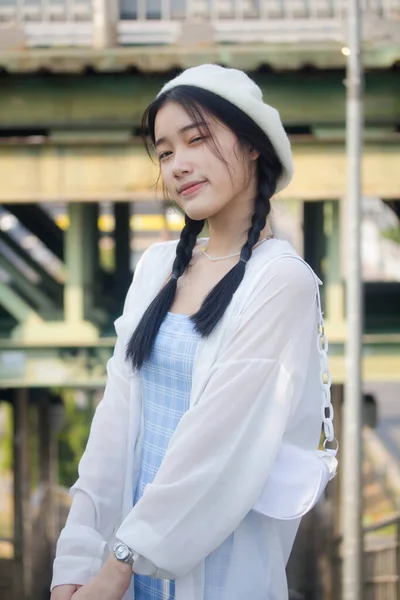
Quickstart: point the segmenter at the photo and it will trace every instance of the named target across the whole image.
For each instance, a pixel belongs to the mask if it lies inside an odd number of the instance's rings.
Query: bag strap
[[[325,451],[332,456],[336,456],[339,446],[337,439],[335,438],[334,427],[334,411],[331,399],[331,377],[328,364],[328,350],[329,344],[326,336],[319,286],[320,282],[310,265],[299,256],[291,254],[283,254],[276,258],[290,257],[299,260],[308,267],[313,277],[316,294],[316,302],[318,322],[318,329],[317,346],[320,358],[320,381],[322,396],[322,420],[325,438],[323,445]],[[326,447],[327,443],[333,443],[335,447]]]
[[[328,349],[329,345],[325,330],[318,280],[313,270],[309,267],[313,275],[316,287],[316,293],[318,317],[318,332],[317,345],[320,357],[320,372],[323,402],[322,411],[322,419],[325,438],[323,446],[326,451],[333,456],[336,456],[339,445],[334,433],[334,411],[331,399],[331,376],[328,363]],[[334,443],[334,447],[326,447],[327,442]]]

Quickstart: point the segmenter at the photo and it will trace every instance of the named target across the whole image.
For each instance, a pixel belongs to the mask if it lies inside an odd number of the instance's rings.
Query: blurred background
[[[140,114],[164,83],[182,69],[206,62],[244,69],[262,88],[265,101],[278,108],[293,146],[296,175],[292,184],[273,201],[272,226],[277,236],[289,240],[322,279],[337,436],[340,440],[345,372],[346,315],[345,305],[346,255],[345,243],[346,167],[346,62],[350,51],[346,39],[347,0],[53,0],[0,0],[0,600],[41,600],[47,598],[55,544],[69,507],[68,489],[76,479],[78,462],[85,446],[94,409],[101,398],[106,378],[106,364],[115,343],[113,321],[121,314],[124,298],[140,255],[152,242],[179,237],[183,216],[156,191],[157,170],[146,155],[140,140]],[[364,571],[362,599],[400,600],[400,0],[363,0],[361,13],[365,78],[361,237],[364,316],[363,355],[363,462],[362,510]],[[292,600],[341,600],[341,483],[337,476],[316,508],[303,521],[287,569]]]

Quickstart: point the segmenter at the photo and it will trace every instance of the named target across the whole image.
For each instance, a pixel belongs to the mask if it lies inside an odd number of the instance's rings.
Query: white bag
[[[253,510],[272,518],[283,520],[288,520],[302,517],[313,508],[323,493],[328,482],[336,475],[338,463],[336,456],[338,448],[338,443],[334,436],[334,430],[333,419],[334,413],[330,394],[331,380],[328,367],[328,343],[324,330],[324,324],[319,292],[318,281],[312,270],[316,285],[317,303],[319,322],[317,343],[320,356],[321,374],[322,416],[325,438],[323,450],[308,450],[282,441],[276,458],[262,492]],[[326,448],[327,442],[334,442],[335,448]]]
[[[276,460],[259,499],[254,507],[254,510],[270,517],[283,520],[295,519],[303,516],[312,509],[321,496],[328,482],[335,476],[338,462],[334,455],[330,453],[337,451],[323,450],[314,451],[302,449],[286,443],[282,443]]]

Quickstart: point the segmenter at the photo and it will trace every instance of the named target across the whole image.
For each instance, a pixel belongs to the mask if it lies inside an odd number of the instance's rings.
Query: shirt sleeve
[[[129,416],[130,383],[127,364],[124,358],[125,350],[124,343],[118,335],[112,357],[107,364],[107,382],[102,400],[97,407],[91,426],[88,442],[78,468],[79,477],[71,489],[72,503],[65,526],[59,536],[53,568],[53,577],[50,589],[63,584],[86,584],[100,569],[108,549],[106,541],[121,521],[122,501],[124,484]],[[149,249],[143,254],[136,267],[133,280],[126,297],[123,314],[125,315],[140,287]],[[118,333],[118,318],[115,324]]]
[[[170,441],[166,454],[154,481],[146,486],[143,496],[130,512],[115,534],[142,557],[133,567],[134,571],[172,579],[185,576],[232,533],[258,500],[277,453],[287,425],[301,400],[312,344],[316,343],[317,320],[315,280],[310,268],[300,260],[293,257],[282,257],[273,261],[265,271],[265,277],[239,317],[235,331],[225,343],[198,402],[184,414]]]

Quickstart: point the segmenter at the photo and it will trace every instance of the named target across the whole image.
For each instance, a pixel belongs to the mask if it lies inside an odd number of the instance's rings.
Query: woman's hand
[[[132,576],[132,569],[130,565],[119,561],[115,558],[111,553],[100,572],[90,581],[73,594],[72,600],[122,600],[122,598],[129,587]],[[64,600],[63,598],[57,599],[55,600]]]
[[[83,586],[72,584],[64,584],[66,585],[61,585],[54,587],[51,593],[50,600],[71,600],[72,596]]]

